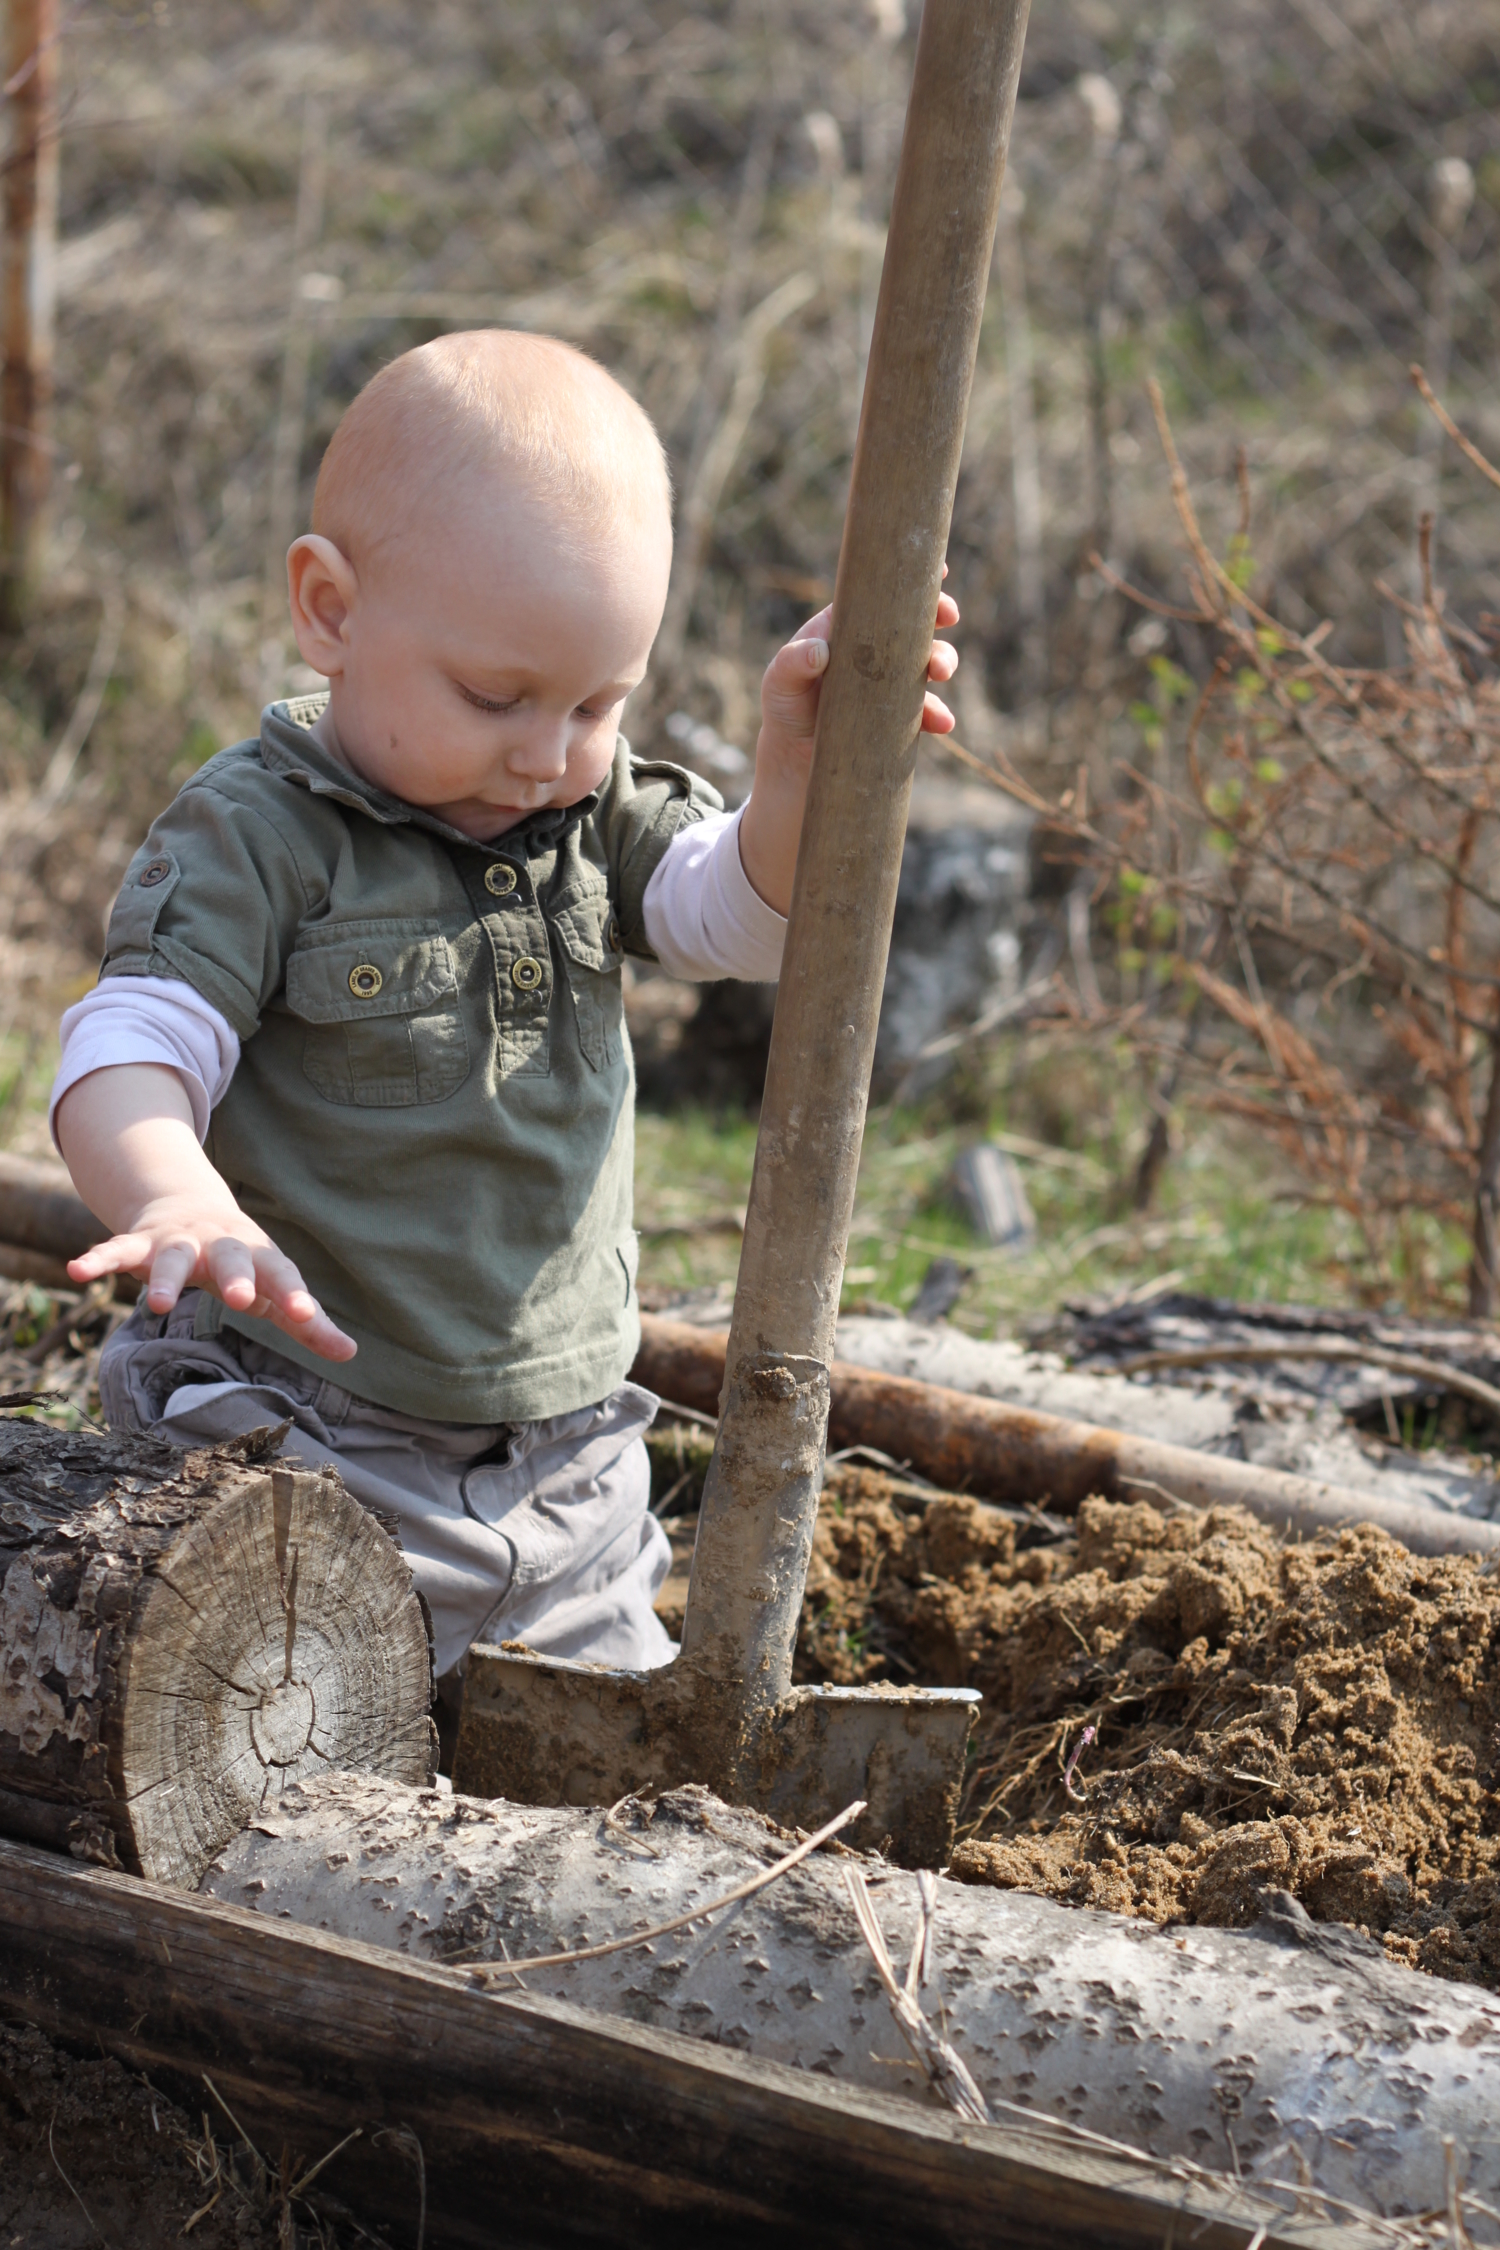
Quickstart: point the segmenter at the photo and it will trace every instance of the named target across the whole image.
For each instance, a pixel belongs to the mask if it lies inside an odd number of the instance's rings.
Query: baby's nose
[[[568,733],[566,721],[536,720],[526,731],[521,741],[512,747],[508,761],[513,771],[530,779],[552,779],[560,777],[567,769]]]

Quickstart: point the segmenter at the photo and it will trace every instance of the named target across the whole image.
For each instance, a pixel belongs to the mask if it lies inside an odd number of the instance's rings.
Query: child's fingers
[[[798,740],[810,739],[817,706],[816,690],[829,661],[829,643],[817,637],[799,638],[784,645],[771,660],[762,683],[762,712],[766,721]]]
[[[266,1295],[258,1297],[249,1309],[255,1317],[264,1318],[302,1346],[332,1361],[344,1362],[355,1357],[358,1347],[354,1340],[336,1326],[305,1292],[298,1292],[313,1311],[294,1317]]]
[[[203,1254],[203,1262],[210,1287],[230,1309],[242,1312],[250,1310],[260,1294],[256,1271],[256,1258],[250,1246],[232,1236],[222,1236],[209,1243]]]
[[[832,618],[832,605],[829,604],[799,628],[790,645],[811,640],[827,641]]]
[[[335,1326],[306,1287],[294,1262],[272,1244],[258,1249],[254,1260],[258,1292],[254,1310],[303,1345],[334,1361],[343,1361],[355,1356],[356,1342]]]
[[[935,622],[939,628],[949,628],[959,621],[960,614],[958,606],[952,596],[944,593],[939,598]]]
[[[358,1349],[355,1340],[339,1329],[329,1317],[318,1309],[308,1321],[293,1321],[273,1307],[265,1316],[305,1348],[333,1362],[343,1363],[355,1357]]]
[[[817,677],[826,668],[830,647],[826,639],[813,635],[800,635],[781,647],[772,658],[766,676],[772,683],[801,689],[809,679]]]
[[[941,682],[951,679],[957,670],[959,661],[958,653],[948,642],[934,642],[926,676],[931,680]]]
[[[146,1293],[148,1308],[154,1313],[169,1312],[175,1306],[183,1288],[198,1266],[200,1254],[198,1245],[188,1242],[176,1242],[157,1248],[152,1256],[149,1246],[150,1270]]]
[[[148,1266],[152,1250],[151,1237],[141,1234],[116,1235],[66,1263],[70,1278],[88,1284],[108,1274],[125,1273]]]
[[[956,722],[951,711],[939,697],[930,692],[925,695],[921,725],[921,731],[937,734],[945,734],[954,730]]]
[[[259,1294],[275,1308],[277,1316],[282,1316],[290,1331],[304,1327],[318,1317],[321,1309],[315,1297],[308,1291],[294,1262],[272,1244],[256,1250],[255,1274]]]

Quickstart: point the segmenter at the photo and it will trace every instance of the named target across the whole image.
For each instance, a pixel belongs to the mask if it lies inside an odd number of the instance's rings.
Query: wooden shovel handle
[[[929,659],[1027,16],[1027,0],[925,0],[840,553],[812,776],[788,928],[730,1340],[723,1423],[705,1494],[682,1644],[684,1658],[719,1680],[743,1680],[750,1703],[768,1706],[786,1693],[816,1510],[827,1395],[834,1334]],[[787,1385],[784,1414],[771,1411],[776,1380]]]

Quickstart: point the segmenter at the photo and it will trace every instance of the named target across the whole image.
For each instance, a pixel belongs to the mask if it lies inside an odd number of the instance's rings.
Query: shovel
[[[658,1671],[628,1672],[477,1643],[470,1653],[454,1770],[455,1790],[537,1804],[611,1804],[627,1793],[693,1782],[807,1829],[861,1797],[867,1810],[849,1836],[911,1866],[939,1866],[949,1850],[976,1694],[964,1689],[793,1687],[790,1676],[824,1465],[835,1329],[933,630],[1025,31],[1027,0],[925,0],[856,446],[809,791],[779,989],[714,1454],[706,1480],[679,1657]]]

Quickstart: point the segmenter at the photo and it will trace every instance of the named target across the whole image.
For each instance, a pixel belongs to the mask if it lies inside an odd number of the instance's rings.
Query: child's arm
[[[771,660],[762,682],[762,724],[756,748],[754,782],[740,822],[739,847],[746,876],[759,897],[783,917],[788,913],[808,784],[822,675],[828,663],[829,607],[807,623]],[[927,679],[941,683],[953,677],[959,659],[950,643],[936,641],[928,664]],[[923,731],[945,734],[955,726],[952,714],[936,695],[927,693],[921,722]],[[955,601],[945,593],[940,596],[936,621],[939,627],[952,627],[960,615]]]
[[[111,1273],[130,1273],[147,1283],[147,1304],[153,1313],[167,1313],[187,1286],[207,1289],[233,1310],[269,1320],[305,1347],[335,1362],[351,1359],[358,1347],[323,1312],[304,1287],[296,1267],[244,1213],[199,1146],[188,1096],[176,1071],[159,1063],[131,1063],[95,1070],[68,1089],[55,1114],[56,1136],[81,1197],[115,1231],[112,1238],[69,1262],[70,1277],[83,1284]]]

